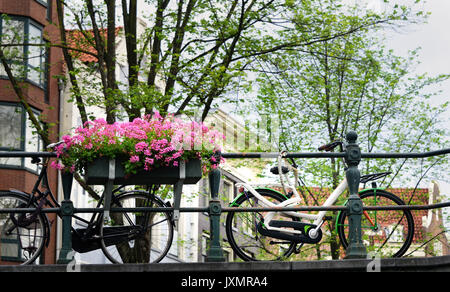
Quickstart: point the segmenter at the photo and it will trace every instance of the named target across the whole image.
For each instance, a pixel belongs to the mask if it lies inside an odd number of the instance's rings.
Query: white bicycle
[[[245,261],[270,261],[286,259],[294,252],[299,253],[301,248],[305,244],[316,244],[320,242],[323,236],[322,227],[325,221],[331,220],[332,216],[326,216],[327,211],[320,211],[316,214],[288,211],[250,211],[229,211],[226,218],[226,230],[227,238],[231,247],[238,256]],[[412,242],[414,233],[414,221],[410,210],[388,210],[386,211],[364,211],[362,218],[362,238],[368,252],[374,252],[380,257],[401,257],[408,249]],[[230,207],[241,208],[272,208],[295,207],[301,204],[302,200],[298,190],[298,178],[295,162],[283,164],[285,153],[281,152],[278,158],[278,165],[272,168],[271,173],[279,175],[285,193],[269,188],[254,188],[248,183],[237,184],[239,195],[230,203]],[[375,183],[371,183],[373,187],[361,190],[359,194],[364,206],[382,206],[405,205],[403,200],[382,188],[378,188]],[[346,249],[348,245],[348,215],[346,211],[340,211],[336,217],[335,227],[342,246]],[[347,182],[345,178],[331,193],[322,206],[332,206],[348,187]],[[387,176],[391,172],[384,172],[361,176],[361,185]],[[339,145],[343,152],[344,142],[337,141],[323,146],[318,149],[330,151]],[[288,174],[292,170],[294,174],[296,183],[292,184]]]

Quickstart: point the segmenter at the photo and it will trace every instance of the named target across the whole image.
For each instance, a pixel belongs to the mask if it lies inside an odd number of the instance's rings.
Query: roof
[[[93,30],[82,30],[84,31],[76,30],[66,30],[66,35],[67,41],[69,48],[73,48],[89,52],[97,55],[97,51],[93,44],[95,43]],[[78,51],[70,50],[72,57],[73,57],[83,62],[91,63],[92,62],[98,62],[98,59],[94,56],[90,54],[84,53]],[[102,38],[106,39],[107,29],[99,29]],[[123,28],[124,27],[116,27],[115,32],[116,37]]]

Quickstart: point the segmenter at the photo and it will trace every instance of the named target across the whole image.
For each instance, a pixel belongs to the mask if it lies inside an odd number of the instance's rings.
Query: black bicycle
[[[73,214],[74,219],[84,223],[85,228],[72,228],[72,247],[76,252],[83,253],[101,249],[106,257],[113,263],[156,263],[161,261],[167,254],[172,244],[174,223],[172,211],[164,211],[163,208],[170,207],[170,203],[166,203],[155,194],[159,185],[149,185],[146,190],[135,190],[125,191],[123,186],[117,188],[112,192],[111,208],[124,208],[147,207],[162,208],[156,212],[117,212],[111,213],[109,222],[104,222],[102,212],[93,213],[89,221]],[[0,191],[0,209],[7,212],[0,212],[0,264],[16,263],[25,264],[30,264],[36,261],[50,241],[51,223],[43,211],[45,207],[56,208],[60,207],[49,187],[47,173],[49,159],[32,158],[32,163],[42,166],[38,178],[30,194],[18,190]],[[103,207],[104,195],[97,201],[97,208]],[[14,210],[25,208],[30,208],[21,212]]]

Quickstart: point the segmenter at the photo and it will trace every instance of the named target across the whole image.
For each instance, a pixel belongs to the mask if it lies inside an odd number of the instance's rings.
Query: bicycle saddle
[[[48,146],[47,144],[47,149],[50,150],[54,150],[52,149],[59,145],[63,143],[64,143],[64,141],[60,141],[58,142],[49,144]]]
[[[366,183],[370,181],[374,181],[381,178],[386,176],[392,173],[393,172],[384,172],[380,173],[377,173],[364,175],[360,177],[360,183]]]
[[[278,175],[279,173],[278,166],[275,166],[271,168],[270,171],[273,174]],[[283,166],[281,168],[283,174],[285,174],[289,172],[289,169],[287,167]]]

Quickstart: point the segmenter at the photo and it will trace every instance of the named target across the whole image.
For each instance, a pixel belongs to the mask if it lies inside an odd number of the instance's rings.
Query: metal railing
[[[356,141],[357,135],[353,132],[349,132],[346,138],[348,143],[345,152],[337,153],[332,152],[326,153],[319,152],[315,153],[286,153],[285,158],[343,158],[348,166],[346,170],[346,176],[350,195],[346,206],[311,206],[263,208],[246,208],[222,207],[218,196],[221,176],[220,169],[213,169],[209,175],[211,199],[208,207],[183,207],[175,209],[174,207],[157,208],[153,207],[111,208],[109,212],[155,212],[159,211],[200,212],[208,212],[210,220],[210,242],[206,261],[212,262],[225,260],[221,245],[220,224],[220,217],[223,212],[294,211],[347,211],[350,218],[349,246],[346,251],[346,258],[367,258],[361,235],[361,215],[364,210],[426,210],[450,207],[450,202],[439,203],[427,205],[377,206],[363,206],[361,200],[357,194],[359,186],[360,174],[358,168],[359,163],[362,158],[422,158],[450,154],[450,148],[422,153],[362,153]],[[63,188],[64,198],[60,208],[45,208],[40,211],[44,213],[57,213],[61,215],[63,221],[62,226],[62,247],[59,258],[57,263],[67,263],[67,255],[71,250],[71,227],[73,213],[96,213],[103,212],[105,208],[75,208],[70,198],[71,183],[63,179]],[[277,158],[279,153],[221,153],[222,157],[230,159],[255,158]],[[0,157],[56,157],[56,153],[46,152],[24,152],[12,151],[10,152],[0,152]],[[36,208],[11,208],[7,209],[0,209],[0,213],[8,213],[12,212],[23,213],[34,212]]]

